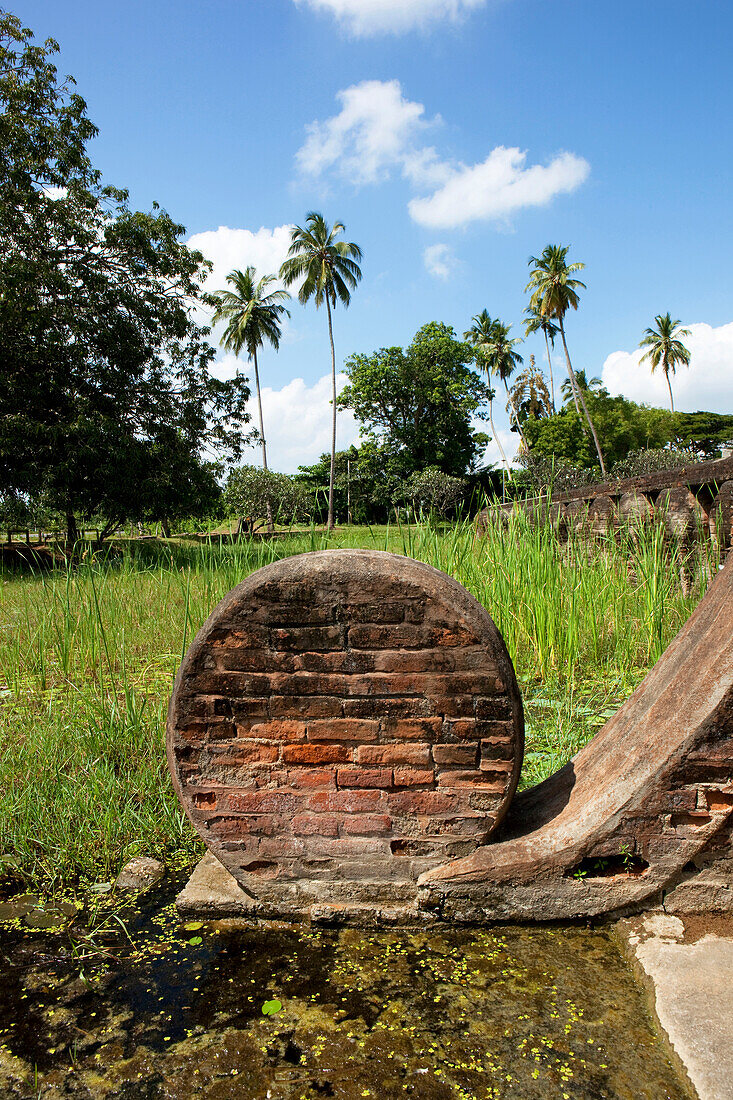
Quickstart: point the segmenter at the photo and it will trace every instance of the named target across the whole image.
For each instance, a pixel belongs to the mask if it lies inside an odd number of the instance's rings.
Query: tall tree
[[[336,442],[336,417],[337,411],[336,368],[332,321],[332,311],[338,301],[348,308],[352,293],[362,276],[358,261],[362,259],[361,249],[355,243],[336,240],[345,230],[343,223],[336,221],[331,228],[319,212],[308,212],[305,221],[305,227],[295,226],[292,232],[288,257],[281,266],[280,275],[287,286],[302,279],[297,298],[304,305],[313,299],[317,308],[325,302],[327,310],[332,372],[332,438],[329,486],[328,529],[334,528],[333,500]]]
[[[563,345],[568,373],[575,390],[593,439],[603,477],[606,478],[606,467],[595,427],[590,416],[583,394],[578,388],[568,350],[564,327],[564,319],[568,309],[577,310],[579,302],[579,288],[586,289],[583,282],[572,277],[586,265],[579,262],[568,264],[566,258],[570,246],[547,245],[539,257],[530,257],[531,277],[525,291],[533,291],[529,307],[535,312],[557,321]]]
[[[473,325],[464,334],[464,339],[473,346],[475,358],[486,374],[487,378],[488,390],[489,419],[492,437],[497,443],[505,468],[509,471],[509,465],[500,439],[493,422],[493,400],[495,396],[495,392],[492,386],[492,373],[491,344],[495,322],[490,316],[485,308],[472,318]]]
[[[471,469],[488,441],[485,434],[475,432],[473,421],[484,418],[480,410],[488,398],[487,387],[481,378],[469,365],[473,359],[472,347],[456,339],[454,330],[448,325],[432,321],[420,328],[408,348],[383,348],[370,355],[358,354],[350,356],[344,365],[349,379],[339,398],[339,404],[352,410],[366,437],[382,449],[385,465],[400,472],[402,479],[433,465],[452,476],[461,476]]]
[[[650,349],[641,357],[640,362],[650,361],[652,374],[661,363],[670,395],[671,412],[675,412],[672,389],[669,374],[676,374],[676,364],[690,365],[690,353],[679,337],[690,336],[689,330],[680,328],[680,319],[673,320],[668,312],[664,315],[655,316],[656,328],[647,328],[639,346]]]
[[[509,389],[508,382],[514,371],[523,361],[522,356],[514,348],[521,343],[521,337],[513,338],[509,335],[511,327],[497,319],[493,323],[492,333],[489,345],[489,355],[492,369],[504,384],[508,400],[508,407],[511,411],[524,448],[528,451],[528,446],[514,401]]]
[[[255,377],[263,469],[268,470],[266,443],[264,428],[257,353],[266,341],[277,351],[281,336],[281,316],[290,314],[282,302],[291,297],[286,290],[267,290],[276,279],[275,275],[265,275],[256,281],[256,269],[250,265],[243,271],[235,269],[226,278],[233,290],[224,289],[214,292],[211,297],[214,307],[213,324],[226,320],[226,326],[220,341],[221,346],[238,356],[244,347],[253,364]],[[273,529],[272,505],[267,501],[267,520],[269,531]]]
[[[166,518],[187,508],[186,501],[208,496],[216,482],[204,456],[237,457],[249,392],[244,377],[221,383],[209,373],[215,352],[192,317],[209,265],[180,241],[185,231],[155,205],[150,213],[131,211],[126,191],[103,185],[88,156],[86,143],[97,133],[71,80],[61,81],[52,60],[59,47],[52,39],[36,46],[32,32],[11,15],[0,13],[0,482],[7,490],[44,500],[49,508],[64,515],[70,542],[76,537],[77,517],[103,513],[113,526],[125,519]]]
[[[541,331],[545,338],[550,380],[550,388],[552,413],[556,413],[554,378],[550,348],[550,343],[554,347],[555,338],[559,332],[559,328],[550,318],[543,315],[530,305],[524,311],[528,316],[524,323],[525,337]]]

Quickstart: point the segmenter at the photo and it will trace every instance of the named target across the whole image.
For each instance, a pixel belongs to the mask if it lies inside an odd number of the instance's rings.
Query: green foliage
[[[473,467],[487,440],[486,434],[473,431],[472,420],[485,418],[480,410],[488,399],[488,387],[468,365],[475,356],[470,346],[455,339],[454,330],[449,325],[433,322],[422,327],[406,350],[396,347],[381,349],[371,355],[359,354],[351,356],[344,365],[349,381],[339,398],[339,405],[352,410],[370,444],[382,448],[382,454],[390,456],[390,464],[402,479],[431,465],[452,476],[460,476]]]
[[[125,518],[144,519],[187,514],[217,494],[215,478],[200,457],[203,446],[210,455],[238,455],[248,393],[244,378],[222,383],[208,373],[214,353],[192,315],[207,267],[202,257],[180,242],[184,229],[155,205],[150,213],[131,211],[124,191],[102,185],[85,149],[95,130],[71,81],[59,81],[52,59],[59,47],[51,40],[38,47],[16,18],[0,14],[0,478],[6,490],[42,496],[49,507],[65,515],[72,535],[76,516],[104,512],[114,525]]]
[[[245,464],[230,471],[224,494],[224,500],[231,513],[254,521],[267,515],[267,505],[271,507],[274,520],[286,523],[310,518],[313,511],[313,499],[305,485],[288,475]]]
[[[690,336],[689,330],[680,328],[680,320],[673,320],[668,312],[664,315],[655,316],[656,328],[647,328],[639,346],[648,348],[639,362],[650,361],[652,374],[660,364],[669,390],[671,411],[674,412],[674,402],[669,374],[675,374],[677,364],[689,366],[690,352],[678,337]]]
[[[213,324],[226,320],[226,326],[221,342],[222,346],[236,355],[244,348],[250,357],[255,356],[258,349],[267,341],[277,351],[281,335],[280,318],[290,313],[282,302],[290,297],[287,291],[281,290],[268,291],[268,287],[276,280],[274,275],[266,275],[257,280],[254,266],[248,266],[244,272],[238,269],[233,270],[226,279],[233,289],[215,291],[210,297],[210,302],[214,307]]]
[[[465,479],[453,477],[433,466],[412,475],[405,483],[399,495],[403,499],[408,500],[417,514],[434,512],[442,516],[455,512],[464,500],[468,484]]]

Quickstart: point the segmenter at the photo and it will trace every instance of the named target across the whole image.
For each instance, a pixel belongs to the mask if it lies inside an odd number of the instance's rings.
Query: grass
[[[311,529],[275,541],[255,540],[232,545],[142,542],[126,546],[118,556],[87,558],[76,569],[42,574],[3,575],[0,600],[0,880],[49,892],[111,879],[132,854],[151,854],[183,867],[202,850],[171,789],[163,751],[164,718],[173,677],[186,647],[215,604],[244,576],[275,559],[324,547],[353,546],[387,549],[421,559],[455,576],[486,606],[504,635],[523,689],[528,729],[523,785],[536,783],[567,761],[633,690],[700,599],[715,563],[697,560],[688,595],[682,595],[677,557],[666,548],[660,531],[653,527],[619,541],[561,544],[550,527],[531,527],[521,515],[513,515],[506,527],[494,526],[481,538],[470,523],[387,528],[340,528],[330,537]]]

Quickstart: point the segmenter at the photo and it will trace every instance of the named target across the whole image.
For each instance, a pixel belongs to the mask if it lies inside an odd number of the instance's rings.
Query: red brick
[[[433,783],[434,777],[433,769],[426,770],[406,767],[394,769],[394,784],[396,787],[411,786],[425,786]]]
[[[216,809],[220,811],[247,813],[255,813],[260,812],[276,814],[289,814],[299,812],[304,806],[306,796],[283,788],[261,790],[241,790],[237,791],[229,789],[217,792],[216,803]]]
[[[235,750],[222,753],[218,752],[212,755],[211,762],[213,766],[230,766],[274,763],[278,759],[279,751],[279,746],[253,742],[238,745]]]
[[[294,655],[280,653],[265,648],[249,649],[238,649],[221,649],[217,651],[217,665],[218,669],[225,672],[232,671],[266,673],[271,671],[292,672],[296,667]]]
[[[469,788],[494,793],[502,793],[506,788],[506,776],[497,782],[491,782],[490,776],[477,771],[445,771],[439,773],[437,779],[439,788]]]
[[[460,806],[457,798],[449,794],[438,791],[405,791],[387,795],[387,807],[389,812],[393,814],[405,814],[410,815],[427,814],[431,815],[455,812]]]
[[[337,772],[337,782],[339,787],[358,788],[386,788],[392,786],[392,770],[388,768],[350,767],[352,768],[339,768]]]
[[[377,738],[379,731],[379,720],[364,720],[349,718],[335,718],[330,720],[307,721],[307,734],[310,741],[334,740],[347,741],[367,741]]]
[[[507,720],[511,719],[511,705],[508,699],[503,696],[490,696],[490,697],[477,699],[475,709],[477,718],[482,719],[490,719]]]
[[[477,741],[478,736],[475,719],[471,718],[461,718],[457,719],[451,719],[447,727],[447,733],[451,736],[459,739]]]
[[[493,773],[499,776],[503,774],[505,775],[512,772],[514,768],[514,759],[489,759],[483,758],[479,766],[482,774]]]
[[[360,814],[352,817],[347,817],[344,822],[344,830],[347,834],[368,836],[373,835],[384,835],[390,833],[392,826],[392,820],[390,816],[385,814]]]
[[[336,672],[357,673],[367,673],[373,671],[375,666],[374,655],[365,651],[339,650],[334,650],[326,652],[308,652],[294,655],[294,668],[300,671],[332,673]]]
[[[424,718],[407,718],[387,719],[384,724],[384,736],[400,740],[421,740],[425,739],[432,740],[440,736],[442,729],[443,721],[442,717],[426,717]]]
[[[329,787],[336,788],[336,772],[335,768],[325,769],[299,768],[291,770],[288,774],[289,783],[294,787],[312,789]]]
[[[427,766],[430,762],[430,744],[390,744],[388,745],[368,745],[360,746],[357,750],[357,758],[359,763],[370,764],[410,764]]]
[[[470,695],[462,695],[456,696],[437,693],[431,696],[431,703],[435,711],[448,718],[473,716],[474,712],[474,696]]]
[[[390,720],[420,718],[427,716],[433,713],[430,700],[422,697],[407,697],[405,698],[382,698],[378,700],[378,705],[380,717]],[[343,714],[348,717],[354,717],[373,718],[375,711],[375,700],[371,698],[360,698],[352,696],[343,699]]]
[[[461,766],[465,768],[476,767],[478,752],[476,745],[463,745],[441,744],[433,746],[432,755],[436,764],[443,765],[448,764]]]
[[[292,821],[292,830],[297,835],[309,836],[314,835],[329,837],[338,837],[340,818],[334,814],[304,814],[295,816]]]
[[[383,794],[378,790],[344,790],[331,792],[321,792],[311,795],[308,801],[308,808],[317,812],[355,813],[371,812],[379,809],[382,802]]]
[[[320,696],[304,696],[290,695],[286,696],[272,695],[269,701],[269,711],[273,718],[281,717],[290,718],[305,716],[309,718],[332,717],[339,717],[342,713],[342,700],[336,697]]]
[[[339,626],[313,626],[272,628],[271,633],[273,644],[279,649],[301,652],[340,649],[343,645],[343,628]]]
[[[350,761],[352,757],[352,749],[339,744],[303,744],[301,745],[284,745],[282,754],[284,763],[314,764],[340,763]]]
[[[481,742],[481,751],[482,759],[487,760],[503,759],[512,760],[514,755],[512,741],[504,737],[483,739]]]
[[[304,723],[299,721],[290,721],[282,719],[277,719],[252,725],[246,732],[243,726],[242,731],[239,735],[244,737],[291,742],[300,741],[305,739],[306,728]]]

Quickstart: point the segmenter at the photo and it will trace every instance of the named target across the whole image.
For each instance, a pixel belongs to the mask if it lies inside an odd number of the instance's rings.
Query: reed
[[[43,574],[4,575],[0,599],[0,879],[48,891],[112,878],[125,860],[138,853],[154,854],[177,866],[191,863],[201,848],[178,805],[168,777],[163,750],[164,714],[177,665],[199,626],[226,592],[252,571],[284,556],[337,545],[386,549],[418,558],[456,577],[488,609],[505,638],[523,688],[528,732],[523,784],[535,783],[571,757],[636,685],[695,606],[717,564],[705,557],[694,563],[689,591],[683,595],[678,562],[657,528],[647,527],[622,538],[588,543],[574,536],[564,545],[549,524],[534,527],[518,512],[480,536],[469,521],[448,525],[427,521],[411,526],[338,529],[331,537],[311,527],[276,540],[248,540],[236,544],[142,543],[85,559],[76,568]]]

